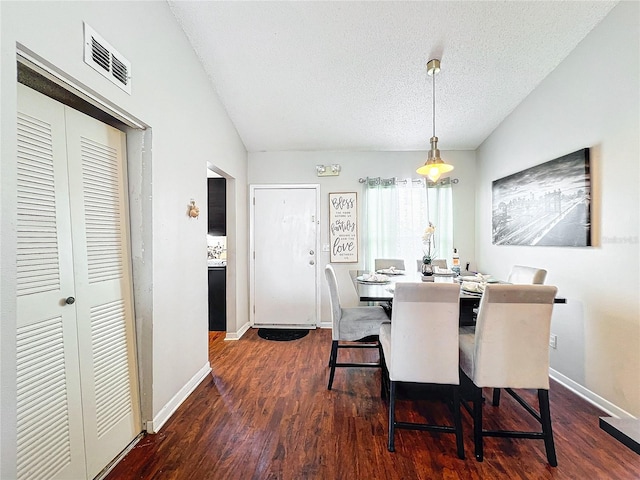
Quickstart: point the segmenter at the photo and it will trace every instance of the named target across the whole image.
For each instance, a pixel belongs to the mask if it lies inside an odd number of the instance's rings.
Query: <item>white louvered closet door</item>
[[[57,204],[52,208],[62,220],[55,226],[59,255],[60,275],[70,293],[51,291],[51,296],[55,306],[62,311],[63,331],[53,339],[51,327],[45,327],[40,333],[43,342],[58,342],[66,360],[58,375],[66,379],[67,418],[75,430],[80,422],[80,454],[70,445],[70,457],[82,456],[83,474],[70,473],[62,469],[55,476],[52,469],[38,477],[29,467],[22,478],[94,478],[140,431],[134,340],[130,266],[128,243],[124,161],[125,137],[123,133],[20,85],[19,115],[28,115],[34,107],[33,116],[38,119],[37,104],[49,105],[52,110],[63,109],[63,140],[54,139],[52,144],[67,146],[64,155],[54,155],[52,185]],[[39,447],[36,453],[18,449],[26,466],[44,459],[52,464],[64,463],[58,453],[55,438],[59,428],[51,427],[51,442]],[[43,311],[37,318],[48,318],[49,302],[26,294],[23,304],[27,313],[33,304]],[[40,405],[45,415],[50,412],[48,398],[34,390],[32,398],[24,400],[27,405]],[[19,234],[19,244],[28,246],[42,234],[27,230]],[[24,343],[29,346],[33,340],[32,329],[24,329]],[[41,272],[45,266],[35,255],[34,271]],[[31,200],[36,210],[49,211],[39,204],[40,196]],[[22,429],[19,421],[18,436],[30,437],[30,431]],[[31,178],[25,177],[23,181],[26,190],[30,189]],[[31,385],[31,376],[25,376],[22,380],[25,385]],[[64,300],[71,295],[76,301],[69,306]],[[47,363],[43,375],[52,376]],[[22,312],[19,307],[18,320],[22,326]],[[19,359],[18,381],[21,382]],[[34,345],[34,355],[40,346]],[[47,245],[55,243],[49,239]]]
[[[17,390],[17,473],[19,479],[86,478],[76,321],[76,308],[65,303],[65,298],[77,296],[74,288],[64,117],[64,106],[53,101],[39,102],[41,95],[22,85],[18,85],[17,156]]]
[[[141,430],[139,414],[134,338],[133,310],[128,238],[128,220],[125,191],[125,164],[126,138],[124,133],[65,106],[66,116],[69,184],[75,282],[77,297],[76,303],[85,440],[89,478],[93,478],[132,441]]]

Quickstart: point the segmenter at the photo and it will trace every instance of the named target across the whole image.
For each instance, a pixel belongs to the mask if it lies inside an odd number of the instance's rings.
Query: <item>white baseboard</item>
[[[293,330],[296,329],[313,330],[317,328],[316,325],[302,324],[280,324],[276,323],[272,324],[264,323],[266,324],[254,324],[251,328],[258,329],[262,328],[267,329],[289,329]]]
[[[331,329],[332,327],[332,322],[320,322],[322,323],[318,324],[318,328],[323,328],[323,329],[327,328]]]
[[[233,340],[239,340],[250,327],[251,326],[249,322],[247,322],[236,332],[228,332],[225,337],[224,341]]]
[[[211,371],[211,367],[209,362],[206,363],[187,383],[160,411],[154,418],[153,421],[146,421],[147,433],[157,433],[168,419],[170,418],[177,409],[195,389],[201,382]]]
[[[618,418],[635,418],[634,416],[600,396],[555,370],[550,367],[549,372],[550,377],[582,398],[605,412],[609,415]]]

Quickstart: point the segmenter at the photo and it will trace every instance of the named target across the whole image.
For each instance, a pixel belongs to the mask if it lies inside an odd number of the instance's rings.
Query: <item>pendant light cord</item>
[[[435,80],[436,72],[434,71],[432,76],[433,78],[432,90],[433,110],[433,135],[431,136],[435,137],[436,127],[435,123],[436,121],[436,115],[435,111],[436,107],[435,92]]]

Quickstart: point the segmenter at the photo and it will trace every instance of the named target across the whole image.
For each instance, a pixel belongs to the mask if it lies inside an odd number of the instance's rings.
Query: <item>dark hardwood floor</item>
[[[210,333],[210,356],[213,372],[194,392],[157,434],[145,436],[109,474],[108,479],[393,479],[640,479],[640,457],[598,428],[598,418],[603,413],[558,384],[553,382],[550,391],[552,417],[559,465],[556,469],[548,466],[542,441],[489,438],[485,440],[485,461],[479,464],[473,456],[472,427],[469,415],[463,412],[466,460],[457,459],[454,435],[402,430],[396,432],[395,453],[387,452],[387,406],[380,398],[380,370],[338,368],[332,392],[327,390],[331,330],[316,330],[300,340],[285,342],[270,341],[259,338],[256,330],[249,330],[240,341],[224,342],[222,333]],[[510,396],[503,394],[500,407],[492,407],[488,401],[484,408],[487,426],[535,426]],[[448,422],[450,417],[445,405],[432,401],[398,401],[398,420],[420,419],[422,414],[433,421]],[[360,349],[352,353],[340,351],[355,360],[375,361],[377,352]]]

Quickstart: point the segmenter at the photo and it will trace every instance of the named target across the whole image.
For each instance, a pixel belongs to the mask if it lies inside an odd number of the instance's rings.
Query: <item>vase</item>
[[[425,276],[432,276],[433,274],[433,268],[432,264],[423,263],[422,266],[422,275]]]

